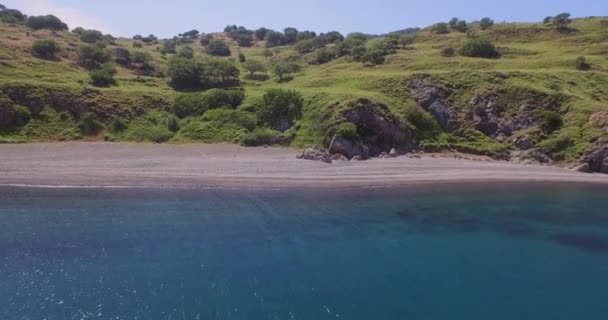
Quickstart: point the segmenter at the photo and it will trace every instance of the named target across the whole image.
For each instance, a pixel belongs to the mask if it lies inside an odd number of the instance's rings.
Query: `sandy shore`
[[[221,144],[158,145],[140,144],[71,142],[67,143],[41,143],[17,145],[0,145],[0,185],[89,186],[160,187],[249,187],[256,188],[290,186],[317,187],[386,186],[436,182],[517,181],[569,182],[608,183],[608,175],[579,173],[557,167],[516,165],[505,162],[464,160],[460,159],[423,157],[419,159],[404,157],[363,161],[345,161],[332,164],[296,159],[297,150],[282,148],[245,148],[233,145]]]

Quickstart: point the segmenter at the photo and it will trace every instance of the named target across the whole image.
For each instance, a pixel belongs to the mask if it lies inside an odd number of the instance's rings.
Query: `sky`
[[[222,31],[227,24],[242,25],[253,30],[262,26],[279,31],[288,26],[317,32],[338,31],[345,33],[358,31],[373,34],[380,34],[410,27],[424,27],[455,17],[471,21],[488,16],[496,21],[525,22],[540,21],[546,16],[569,11],[574,17],[597,16],[608,16],[608,0],[547,0],[543,1],[527,0],[506,0],[501,1],[483,0],[309,0],[302,1],[272,0],[181,0],[159,1],[125,0],[0,0],[6,7],[18,9],[29,15],[55,14],[72,28],[79,26],[96,29],[117,36],[131,37],[136,34],[146,35],[151,33],[161,37],[170,37],[194,28],[205,33]]]

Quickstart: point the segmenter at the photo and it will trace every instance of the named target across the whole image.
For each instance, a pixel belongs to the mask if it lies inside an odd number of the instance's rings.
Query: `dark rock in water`
[[[521,150],[527,150],[532,149],[535,145],[534,141],[528,136],[522,136],[516,138],[513,143],[514,146]]]
[[[391,148],[396,148],[400,150],[410,150],[414,148],[414,135],[392,114],[387,106],[367,99],[356,99],[348,104],[344,111],[341,112],[341,117],[345,120],[353,123],[357,125],[359,137],[359,143],[364,149],[362,154],[358,154],[364,159],[371,156],[377,156],[383,152],[389,152]],[[348,154],[343,155],[350,157]]]
[[[587,150],[582,158],[582,163],[587,165],[590,171],[590,172],[594,172],[608,174],[608,143],[603,143],[605,144],[596,145],[592,147]]]
[[[410,94],[422,108],[432,114],[436,120],[443,129],[450,130],[454,130],[454,123],[457,118],[457,113],[452,105],[448,100],[450,93],[445,89],[437,85],[431,83],[424,78],[417,77],[419,78],[413,78],[408,81],[408,85],[410,89]]]
[[[301,154],[296,157],[299,159],[310,160],[326,162],[327,163],[332,163],[332,158],[330,154],[321,150],[322,149],[316,148],[309,148],[304,150]]]
[[[329,151],[330,154],[337,154],[342,155],[350,159],[356,156],[365,159],[369,158],[369,155],[365,148],[358,142],[355,142],[345,138],[338,136],[334,136],[330,144]]]

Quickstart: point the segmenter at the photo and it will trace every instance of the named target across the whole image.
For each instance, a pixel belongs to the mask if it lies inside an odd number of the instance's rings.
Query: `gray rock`
[[[571,169],[574,171],[585,173],[591,173],[593,172],[587,163],[585,163],[578,165]]]
[[[342,155],[350,159],[356,156],[365,159],[369,158],[369,156],[359,142],[354,142],[348,139],[338,136],[334,136],[330,144],[329,153],[333,155],[337,154]]]
[[[358,156],[353,156],[355,157],[351,158],[351,161],[360,161],[364,160],[362,158]]]
[[[409,80],[408,84],[412,97],[416,100],[417,104],[430,113],[431,113],[436,120],[443,129],[450,130],[454,130],[454,122],[457,117],[457,113],[448,99],[450,94],[447,90],[437,85],[431,83],[426,78],[417,77]]]
[[[582,158],[582,163],[587,165],[591,172],[596,172],[601,173],[608,174],[608,143],[604,143],[602,144],[594,145],[587,150]]]
[[[335,154],[331,155],[331,160],[334,161],[348,161],[349,159],[343,155],[341,154]]]
[[[520,136],[515,139],[513,143],[514,146],[521,150],[528,150],[534,147],[535,145],[534,141],[528,136]]]
[[[316,148],[310,148],[306,149],[300,154],[296,157],[299,159],[318,161],[320,161],[328,163],[332,163],[331,155],[323,151]]]
[[[512,161],[517,163],[526,164],[549,164],[553,163],[552,159],[540,150],[536,149],[531,149],[523,151],[512,153]]]
[[[379,157],[385,159],[390,158],[389,154],[385,152],[382,152]]]
[[[398,155],[398,153],[396,149],[395,148],[391,148],[390,153],[389,151],[389,156],[393,158],[397,157]]]

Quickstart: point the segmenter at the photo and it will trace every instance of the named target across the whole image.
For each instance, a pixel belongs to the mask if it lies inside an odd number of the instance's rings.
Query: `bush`
[[[5,23],[21,23],[25,21],[26,17],[23,13],[18,10],[14,9],[2,8],[2,10],[0,10],[0,21],[4,22]]]
[[[433,116],[429,113],[424,111],[418,107],[414,107],[406,113],[405,118],[407,124],[412,127],[416,135],[417,140],[431,139],[437,136],[441,132],[441,128]]]
[[[79,64],[85,68],[90,69],[99,68],[110,61],[112,57],[103,46],[99,45],[84,45],[79,48],[78,57]]]
[[[447,48],[443,48],[440,53],[444,57],[453,57],[455,54],[455,49],[451,47],[445,47]]]
[[[29,122],[32,116],[30,110],[27,108],[23,106],[18,105],[14,105],[11,107],[13,114],[13,125],[18,127],[23,126]]]
[[[558,153],[574,145],[575,141],[571,137],[563,135],[562,137],[561,135],[556,137],[545,140],[540,143],[539,144],[540,149],[545,152],[549,154],[553,154]]]
[[[143,46],[143,44],[142,43],[138,41],[134,41],[133,43],[133,47],[136,48],[142,48]]]
[[[132,59],[130,51],[124,48],[119,47],[114,50],[115,61],[116,63],[125,67],[130,68],[131,66]]]
[[[360,58],[361,62],[362,62],[369,65],[379,65],[384,64],[385,60],[385,56],[387,52],[383,50],[379,50],[375,49],[377,50],[366,50],[365,54]]]
[[[166,126],[168,130],[175,133],[175,132],[179,131],[179,119],[176,117],[172,115],[169,115],[166,119]]]
[[[102,41],[104,38],[103,34],[100,31],[96,30],[84,30],[80,35],[80,40],[86,43],[94,43],[100,41]]]
[[[181,94],[175,97],[171,112],[181,119],[190,116],[201,115],[209,110],[219,108],[235,108],[243,102],[244,98],[244,90],[234,90],[212,89],[210,91],[204,92]]]
[[[561,115],[555,112],[545,110],[537,112],[537,116],[541,121],[541,128],[544,132],[549,134],[559,129],[563,126],[563,121]]]
[[[192,59],[188,59],[179,57],[174,57],[169,62],[168,72],[170,79],[170,85],[177,90],[186,90],[197,89],[201,87],[201,83],[200,78],[202,70],[200,63]]]
[[[103,130],[104,127],[102,122],[98,120],[97,116],[93,113],[89,112],[85,112],[82,116],[78,125],[80,132],[84,135],[96,135]]]
[[[210,34],[206,34],[200,38],[200,42],[202,46],[206,46],[213,40],[213,36]]]
[[[209,42],[206,49],[206,52],[211,55],[216,56],[230,56],[231,52],[229,48],[226,43],[220,40],[218,40],[214,39]]]
[[[222,125],[235,125],[243,128],[249,131],[254,130],[257,124],[257,117],[252,113],[239,110],[225,109],[213,109],[205,112],[201,118],[201,120],[206,121],[215,122]]]
[[[294,90],[270,89],[264,95],[262,105],[259,107],[258,112],[259,119],[273,128],[280,131],[284,131],[291,127],[295,120],[301,117],[301,112],[303,105],[303,100],[299,93]]]
[[[267,70],[265,64],[257,60],[253,59],[248,59],[244,64],[245,69],[249,72],[249,79],[253,79],[256,72],[258,72],[265,73]]]
[[[483,38],[473,38],[465,41],[462,48],[462,55],[468,57],[491,58],[498,58],[500,55],[495,46],[490,40]]]
[[[484,17],[486,18],[481,19],[479,23],[482,30],[486,30],[490,28],[494,25],[494,21],[490,18],[488,17]]]
[[[174,57],[169,62],[169,67],[168,71],[170,79],[170,85],[177,90],[194,90],[204,88],[235,86],[239,84],[239,78],[240,71],[236,66],[234,62],[225,59],[213,58],[209,58],[199,61],[195,59],[188,59],[180,57]]]
[[[128,121],[123,118],[119,117],[117,117],[113,119],[110,125],[110,129],[114,132],[120,132],[125,130],[128,126]]]
[[[283,34],[279,32],[273,31],[268,31],[265,37],[266,47],[269,48],[283,45],[285,42],[285,38]]]
[[[337,136],[353,141],[357,140],[359,138],[357,125],[353,123],[349,122],[345,122],[340,124],[336,133]]]
[[[315,63],[322,64],[329,62],[335,58],[335,53],[326,48],[321,48],[316,51]]]
[[[263,128],[258,128],[253,131],[245,135],[242,139],[241,143],[246,146],[252,147],[256,146],[284,144],[285,143],[285,139],[281,132],[276,131],[271,129]]]
[[[591,65],[588,63],[587,62],[585,57],[581,56],[576,59],[575,64],[576,69],[582,71],[586,71],[591,69]]]
[[[468,26],[465,20],[459,20],[455,25],[453,28],[459,32],[461,32],[463,33],[467,31],[468,27]]]
[[[53,15],[47,15],[45,16],[31,16],[26,19],[26,26],[27,26],[35,30],[44,29],[59,31],[68,30],[68,26],[60,20],[60,19]]]
[[[279,82],[282,82],[286,80],[285,75],[286,75],[298,72],[301,70],[301,67],[297,64],[293,62],[281,62],[276,65],[275,66],[273,71],[279,78]]]
[[[243,137],[247,134],[247,130],[238,126],[232,125],[224,125],[220,123],[203,121],[198,118],[187,123],[180,131],[178,136],[181,140],[192,141],[198,141],[210,143],[223,142],[231,142],[236,143],[242,140]]]
[[[194,57],[194,51],[191,47],[187,46],[185,46],[181,48],[180,49],[177,53],[177,56],[182,58],[191,59]]]
[[[176,52],[177,43],[176,42],[174,39],[169,39],[171,40],[167,40],[163,41],[160,49],[160,53],[164,55],[169,54],[175,54]]]
[[[90,70],[89,75],[91,80],[91,84],[98,87],[108,87],[116,84],[114,77],[116,71],[111,65],[107,65],[100,69]]]
[[[437,34],[445,34],[449,33],[448,25],[449,24],[441,22],[443,23],[438,23],[433,26],[431,31]]]
[[[57,42],[53,40],[34,40],[32,47],[32,51],[34,55],[40,58],[46,59],[50,59],[54,58],[56,53],[60,52],[60,48]]]

